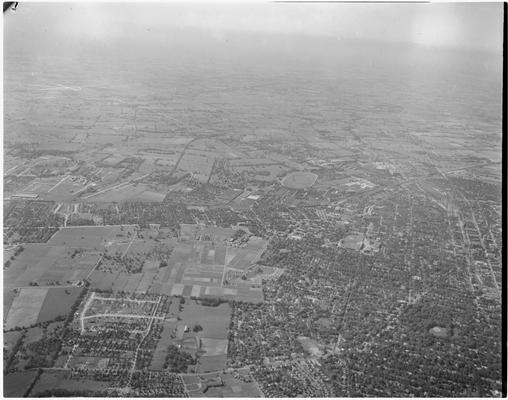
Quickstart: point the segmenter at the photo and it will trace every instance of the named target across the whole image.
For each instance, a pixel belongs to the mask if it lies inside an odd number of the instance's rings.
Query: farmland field
[[[227,334],[229,327],[231,308],[227,302],[216,307],[204,306],[199,304],[193,300],[187,300],[181,313],[180,312],[181,323],[191,327],[198,323],[204,329],[196,334],[202,338],[227,339]]]
[[[312,186],[316,181],[318,177],[316,174],[309,172],[294,172],[287,175],[282,181],[282,185],[288,188],[295,189],[306,189]]]
[[[22,288],[17,297],[13,300],[6,322],[6,329],[10,330],[17,326],[19,327],[28,326],[36,323],[45,297],[47,293],[48,288]]]
[[[4,288],[8,288],[25,287],[35,283],[42,285],[54,284],[58,282],[62,283],[81,280],[85,278],[88,273],[98,261],[99,257],[99,253],[93,250],[70,249],[64,246],[53,246],[45,244],[26,244],[25,249],[12,263],[10,267],[4,271]]]
[[[166,353],[168,346],[173,343],[171,337],[172,332],[176,327],[176,322],[164,321],[161,336],[153,353],[153,357],[151,362],[150,369],[155,370],[162,370],[165,362]]]
[[[16,296],[16,292],[13,290],[4,290],[3,297],[3,318],[5,322],[6,316],[7,316],[13,301]]]
[[[4,376],[4,380],[3,395],[6,397],[23,397],[26,392],[33,381],[37,375],[37,371],[26,371],[22,372],[17,372],[10,374]]]
[[[59,316],[66,316],[70,311],[72,306],[76,301],[84,288],[78,287],[55,287],[53,288],[49,288],[42,304],[37,321],[39,323],[52,320]]]
[[[11,332],[6,332],[3,334],[4,350],[4,362],[5,364],[6,356],[10,353],[20,337],[23,335],[22,331],[9,331]],[[4,363],[4,367],[5,369],[5,365]]]
[[[94,390],[98,391],[106,389],[109,383],[87,379],[83,379],[77,380],[68,378],[69,372],[59,371],[52,371],[50,372],[44,372],[39,379],[32,390],[31,395],[36,396],[40,393],[47,390],[62,389],[73,391],[84,390],[82,391]]]
[[[210,373],[205,375],[201,375],[201,377],[188,375],[183,378],[187,388],[190,397],[213,397],[217,398],[228,397],[234,397],[238,398],[243,397],[262,397],[256,383],[251,377],[248,369],[231,372],[224,372]],[[219,378],[223,380],[224,385],[213,387],[207,385],[206,382],[213,382]]]
[[[84,227],[61,228],[47,243],[48,245],[59,246],[76,247],[86,249],[102,250],[107,243],[112,242],[130,239],[134,232],[134,226],[110,226],[106,227],[96,226]]]

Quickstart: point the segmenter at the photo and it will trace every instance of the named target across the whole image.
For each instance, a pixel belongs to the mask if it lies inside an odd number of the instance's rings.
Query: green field
[[[17,294],[14,290],[4,290],[3,297],[3,319],[5,323],[5,321],[13,301]]]
[[[84,279],[97,262],[100,256],[98,252],[93,250],[74,249],[63,246],[56,246],[45,244],[30,243],[25,245],[25,250],[14,260],[9,268],[4,271],[4,288],[13,288],[26,287],[32,284],[45,285],[53,285],[58,282],[63,283],[78,281]]]
[[[23,397],[26,392],[37,375],[37,371],[26,371],[22,372],[16,372],[9,374],[4,374],[3,393],[3,397]]]
[[[229,397],[241,398],[246,397],[250,398],[263,397],[257,385],[249,373],[248,369],[239,370],[213,373],[208,373],[200,375],[190,376],[192,375],[184,376],[183,378],[190,397],[212,397],[216,398]],[[207,383],[216,381],[221,378],[224,384],[213,388]]]
[[[45,371],[40,377],[31,392],[31,396],[36,396],[40,393],[48,390],[59,389],[63,389],[71,391],[99,391],[107,389],[109,386],[108,382],[97,381],[86,379],[68,379],[69,373],[65,371]]]
[[[48,288],[22,288],[18,295],[13,301],[6,320],[5,329],[9,330],[18,327],[28,326],[36,323],[45,297],[47,293]]]
[[[37,322],[39,323],[52,320],[59,316],[66,316],[71,310],[72,305],[76,302],[83,289],[82,287],[56,287],[52,288],[49,288],[46,295],[38,316]]]
[[[26,287],[19,290],[10,307],[6,316],[6,321],[5,328],[9,330],[18,327],[22,327],[43,322],[50,321],[60,316],[66,316],[82,291],[81,287],[73,287],[54,287],[50,288]]]
[[[107,244],[127,241],[131,239],[132,235],[135,235],[135,230],[134,226],[128,225],[123,226],[101,226],[79,227],[73,227],[61,228],[47,243],[48,245],[57,246],[64,246],[84,249],[103,250]]]
[[[318,177],[316,174],[309,172],[294,172],[287,175],[282,181],[282,185],[288,188],[295,189],[306,189],[312,186],[316,181]]]

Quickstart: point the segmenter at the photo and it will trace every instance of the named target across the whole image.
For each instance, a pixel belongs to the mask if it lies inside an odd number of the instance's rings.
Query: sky
[[[195,3],[158,2],[154,3],[94,3],[90,2],[72,3],[21,3],[15,13],[4,15],[4,32],[7,38],[10,32],[22,33],[24,39],[35,43],[46,35],[55,35],[80,41],[108,41],[131,35],[141,36],[149,30],[182,29],[191,28],[204,30],[219,40],[234,31],[333,37],[339,39],[359,39],[390,43],[401,43],[443,48],[480,49],[502,53],[502,3],[365,4],[325,3],[316,4],[272,3],[258,2],[249,3]]]

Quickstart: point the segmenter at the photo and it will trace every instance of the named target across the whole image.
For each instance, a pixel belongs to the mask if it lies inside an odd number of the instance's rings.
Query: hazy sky
[[[132,35],[142,36],[148,29],[162,31],[168,28],[196,28],[208,30],[211,35],[219,39],[229,32],[240,31],[328,36],[344,39],[362,39],[443,47],[478,48],[502,52],[502,3],[372,4],[323,3],[319,4],[271,3],[258,2],[237,4],[229,3],[135,3],[123,4],[115,3],[21,3],[16,12],[4,16],[4,31],[8,38],[10,32],[23,32],[23,40],[36,41],[46,35],[59,35],[77,40],[106,41]]]

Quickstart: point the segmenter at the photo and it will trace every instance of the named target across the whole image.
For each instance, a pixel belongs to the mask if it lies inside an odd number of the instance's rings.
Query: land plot
[[[110,385],[110,383],[106,381],[98,381],[87,379],[70,379],[70,373],[66,371],[44,371],[32,390],[31,395],[36,396],[49,390],[61,389],[68,390],[73,392],[78,391],[99,391],[106,390]]]
[[[9,332],[4,332],[3,334],[4,350],[4,370],[5,368],[6,356],[8,357],[11,351],[12,351],[16,344],[23,334],[23,331],[11,331]]]
[[[364,241],[364,235],[360,233],[356,233],[358,234],[352,234],[345,237],[339,241],[339,246],[345,248],[354,250],[358,251],[362,248]]]
[[[282,181],[282,185],[288,188],[295,189],[306,189],[312,186],[316,181],[318,177],[316,174],[309,172],[294,172],[287,175]]]
[[[53,284],[57,282],[64,282],[80,280],[85,278],[88,273],[98,261],[99,257],[98,252],[92,251],[76,251],[76,249],[69,249],[64,246],[49,246],[46,244],[25,244],[25,251],[18,256],[4,273],[4,288],[20,287],[24,287],[34,283],[41,285]]]
[[[4,287],[14,286],[14,282],[18,279],[20,275],[24,273],[29,266],[33,266],[37,264],[43,257],[47,255],[49,248],[44,244],[34,244],[30,243],[24,245],[25,249],[11,264],[11,266],[4,271]]]
[[[116,234],[120,231],[120,227],[105,227],[98,226],[94,227],[75,227],[61,228],[47,243],[48,245],[59,246],[76,247],[86,249],[97,249],[102,250],[107,242],[114,240]],[[127,231],[130,227],[123,228]]]
[[[163,368],[165,361],[167,349],[170,344],[174,341],[171,339],[171,335],[176,328],[176,322],[168,321],[164,321],[161,336],[153,353],[153,356],[150,367],[151,370],[163,370]]]
[[[252,288],[246,288],[240,287],[237,289],[237,293],[235,297],[235,300],[240,301],[256,303],[259,303],[264,301],[264,297],[263,292],[261,287],[256,288],[250,287]]]
[[[244,270],[257,261],[261,255],[262,251],[249,249],[245,248],[240,248],[228,247],[227,250],[226,260],[228,269],[229,268]]]
[[[62,201],[69,202],[76,198],[76,196],[84,187],[83,183],[77,182],[73,182],[70,177],[63,176],[65,177],[59,177],[59,180],[51,187],[50,187],[46,193],[41,194],[41,197],[47,200]]]
[[[228,370],[225,372],[209,373],[201,375],[183,375],[183,379],[190,397],[213,397],[217,398],[224,397],[233,397],[240,398],[247,397],[251,398],[263,396],[247,368],[243,370],[236,370],[232,371]],[[215,382],[220,382],[221,379],[224,385],[214,385]]]
[[[35,193],[39,195],[43,195],[49,191],[54,185],[59,180],[55,178],[45,178],[39,179],[41,178],[36,178],[27,185],[18,191],[24,193]]]
[[[224,369],[226,364],[227,358],[227,354],[213,355],[209,356],[205,354],[199,358],[199,361],[197,365],[197,372],[201,373],[208,372],[216,371]],[[225,350],[227,353],[227,342],[225,346]]]
[[[180,324],[187,325],[190,330],[189,334],[196,335],[201,338],[216,339],[227,339],[228,337],[229,326],[231,315],[231,306],[227,303],[223,303],[216,307],[204,306],[193,300],[187,300],[180,315]],[[192,328],[196,325],[200,325],[203,329],[198,332],[192,332]]]
[[[70,312],[73,305],[76,302],[83,290],[81,287],[56,287],[54,288],[49,288],[43,302],[37,321],[39,323],[52,320],[59,316],[65,316]]]
[[[36,342],[40,340],[44,337],[44,329],[41,328],[36,326],[31,328],[27,329],[24,341],[24,344],[28,344]]]
[[[215,154],[212,152],[192,150],[187,150],[180,162],[178,166],[179,169],[187,172],[191,172],[195,178],[201,182],[207,182],[211,172],[215,159]]]
[[[118,272],[107,272],[95,270],[89,277],[90,285],[92,289],[109,290],[116,289],[115,284],[117,281],[117,277],[121,274]]]
[[[3,318],[5,323],[6,316],[7,316],[13,301],[17,294],[14,290],[4,290],[3,297]]]
[[[3,395],[10,398],[13,397],[24,397],[30,386],[36,377],[37,375],[37,371],[26,371],[22,372],[16,372],[4,375],[4,380]]]
[[[146,272],[142,274],[141,273],[141,278],[138,285],[136,289],[136,292],[141,293],[146,293],[149,289],[156,275],[156,272]]]
[[[142,278],[143,274],[141,273],[136,273],[131,275],[130,275],[125,285],[121,290],[129,293],[136,292]]]
[[[97,315],[124,315],[147,316],[151,315],[156,304],[156,301],[120,299],[100,297],[100,293],[95,295],[92,301],[88,303],[88,307],[85,314],[85,318]]]
[[[199,240],[206,241],[221,242],[226,240],[233,236],[236,231],[231,228],[224,228],[220,227],[208,226],[196,224],[180,224],[180,236],[184,241],[189,240]]]
[[[18,295],[13,301],[6,320],[6,329],[9,330],[18,327],[28,326],[36,323],[45,297],[47,293],[48,288],[22,288]]]
[[[280,164],[275,164],[271,164],[263,165],[248,165],[238,166],[233,168],[234,171],[240,173],[246,173],[254,179],[253,180],[270,182],[274,181],[281,176],[285,175],[290,169],[290,168]]]
[[[202,337],[201,340],[201,350],[207,352],[202,356],[212,356],[227,355],[228,339],[218,339],[206,338]]]

